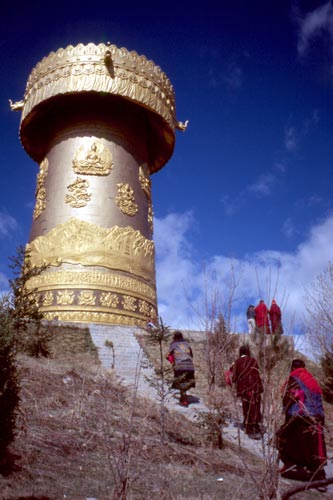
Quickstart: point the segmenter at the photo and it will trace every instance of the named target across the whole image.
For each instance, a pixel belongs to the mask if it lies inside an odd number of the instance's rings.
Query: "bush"
[[[19,400],[20,385],[16,363],[16,350],[20,333],[27,330],[27,326],[29,322],[34,324],[35,328],[32,345],[32,354],[38,356],[47,354],[45,338],[40,332],[42,315],[39,311],[34,294],[27,290],[26,283],[31,277],[40,273],[42,269],[32,268],[29,257],[21,245],[17,250],[16,255],[10,258],[14,279],[8,281],[12,292],[0,298],[0,474],[8,474],[13,467],[13,457],[9,451],[9,446],[15,437],[16,417],[19,406]]]
[[[0,473],[5,474],[10,466],[10,454],[7,448],[13,440],[15,433],[16,413],[18,408],[20,387],[15,358],[16,353],[11,311],[9,307],[5,296],[0,303]]]

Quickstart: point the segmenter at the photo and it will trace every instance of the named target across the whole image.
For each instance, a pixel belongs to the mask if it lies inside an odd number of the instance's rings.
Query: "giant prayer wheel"
[[[11,108],[21,110],[20,138],[25,151],[40,165],[37,177],[32,227],[27,247],[32,265],[43,268],[41,273],[30,279],[27,286],[34,293],[46,320],[146,326],[147,320],[157,318],[157,307],[151,176],[165,165],[173,153],[176,128],[184,129],[185,125],[176,121],[174,91],[169,79],[153,62],[133,51],[107,44],[72,46],[52,52],[38,63],[29,76],[23,101],[11,103]]]

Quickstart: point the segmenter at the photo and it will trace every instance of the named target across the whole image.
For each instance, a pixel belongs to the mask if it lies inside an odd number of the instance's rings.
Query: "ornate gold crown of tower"
[[[30,280],[28,286],[34,292],[46,319],[58,319],[64,321],[103,323],[144,326],[148,319],[155,319],[157,315],[153,229],[153,216],[150,175],[163,167],[173,153],[176,128],[184,130],[187,125],[176,121],[174,92],[171,83],[161,69],[143,56],[109,44],[82,44],[54,51],[36,65],[29,77],[23,101],[11,103],[11,109],[22,111],[20,131],[21,142],[27,152],[40,166],[37,176],[36,199],[28,248],[33,266],[48,266],[42,273]]]

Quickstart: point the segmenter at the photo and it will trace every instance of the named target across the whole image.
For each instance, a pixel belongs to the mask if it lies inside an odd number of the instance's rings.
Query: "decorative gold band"
[[[106,273],[88,272],[63,272],[45,273],[31,278],[27,284],[28,289],[33,293],[42,313],[46,319],[53,319],[58,318],[64,321],[110,323],[129,325],[139,324],[141,327],[148,319],[157,317],[156,304],[156,293],[153,287],[143,283],[133,278]]]
[[[78,311],[55,311],[53,312],[46,312],[44,315],[45,319],[51,321],[57,319],[64,322],[74,322],[112,324],[116,324],[128,326],[135,326],[146,327],[146,320],[142,320],[134,317],[127,316],[123,316],[116,314],[85,311],[80,312]]]
[[[71,288],[72,289],[79,289],[86,288],[112,292],[127,291],[137,297],[145,299],[152,303],[156,303],[156,291],[154,286],[142,282],[134,278],[120,275],[115,272],[89,272],[59,271],[49,272],[41,274],[30,279],[27,285],[30,290],[36,289],[42,291]]]

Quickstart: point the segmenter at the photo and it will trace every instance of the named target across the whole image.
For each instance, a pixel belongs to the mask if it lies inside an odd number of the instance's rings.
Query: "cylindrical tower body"
[[[36,200],[28,249],[34,266],[48,266],[27,284],[35,292],[45,318],[73,322],[87,322],[144,326],[149,318],[157,318],[157,308],[153,231],[152,222],[153,218],[150,175],[160,169],[173,153],[176,126],[173,88],[166,76],[153,62],[138,54],[110,45],[81,45],[71,46],[51,54],[38,63],[29,77],[23,102],[20,135],[25,150],[41,166],[37,175]]]

